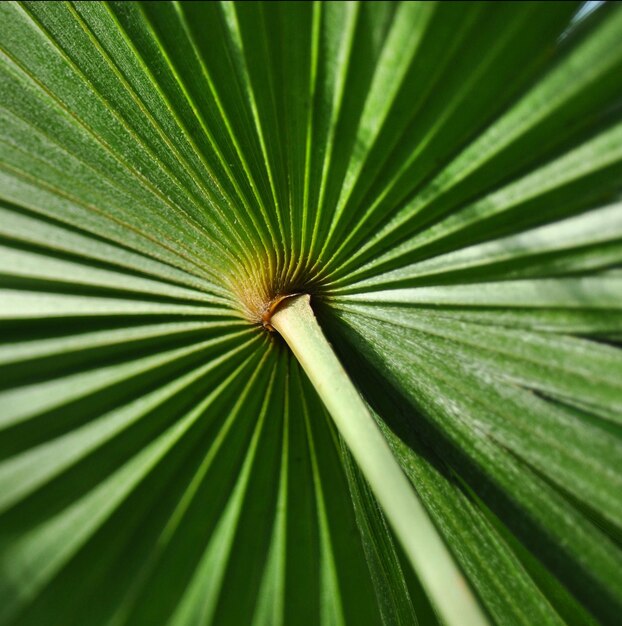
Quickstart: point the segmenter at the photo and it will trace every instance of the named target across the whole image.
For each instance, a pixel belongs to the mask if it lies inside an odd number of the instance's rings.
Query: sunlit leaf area
[[[620,625],[622,617],[622,4],[614,2],[47,2],[0,2],[0,624],[14,626],[329,626]],[[327,353],[350,386],[327,391],[303,370],[303,364],[269,321],[285,296],[306,293]],[[349,446],[339,420],[357,404],[368,417],[420,516],[385,507],[395,482],[368,481],[385,469],[373,446],[362,452]],[[457,574],[446,577],[437,558],[411,548],[432,536]],[[472,613],[453,600],[458,587],[472,600]]]

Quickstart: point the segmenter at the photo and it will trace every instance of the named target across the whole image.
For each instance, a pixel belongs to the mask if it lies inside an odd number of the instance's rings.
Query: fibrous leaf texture
[[[293,626],[449,625],[440,595],[430,596],[424,580],[438,565],[429,558],[422,575],[392,530],[406,522],[383,510],[356,454],[352,454],[308,377],[268,319],[285,295],[309,294],[314,314],[437,533],[488,623],[503,625],[617,624],[622,611],[622,7],[619,3],[242,2],[2,2],[0,14],[0,624],[43,626],[155,625]]]

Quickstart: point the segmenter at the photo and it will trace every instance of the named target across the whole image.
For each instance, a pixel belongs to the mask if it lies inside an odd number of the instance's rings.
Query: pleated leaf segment
[[[39,626],[422,626],[618,624],[622,611],[622,7],[619,3],[241,2],[2,2],[0,11],[0,624]]]

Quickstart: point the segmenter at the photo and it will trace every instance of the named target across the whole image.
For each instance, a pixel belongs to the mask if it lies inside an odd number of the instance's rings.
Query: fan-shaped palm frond
[[[615,624],[622,612],[622,113],[622,7],[616,3],[522,3],[4,2],[0,12],[0,623],[34,625],[317,625]]]

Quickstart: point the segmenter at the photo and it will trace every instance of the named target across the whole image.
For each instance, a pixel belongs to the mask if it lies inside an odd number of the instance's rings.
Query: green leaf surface
[[[163,624],[236,626],[462,624],[450,590],[460,580],[482,624],[616,624],[622,611],[622,52],[622,8],[618,3],[246,2],[77,2],[0,2],[0,624],[42,626]],[[309,293],[314,313],[339,358],[349,392],[320,392],[269,322],[281,296]],[[378,450],[355,451],[340,419],[356,406],[379,428],[409,502],[420,502],[421,518],[387,506],[394,482],[370,481],[366,466]],[[431,592],[428,583],[442,562],[411,550],[423,528],[457,569],[445,588]]]

